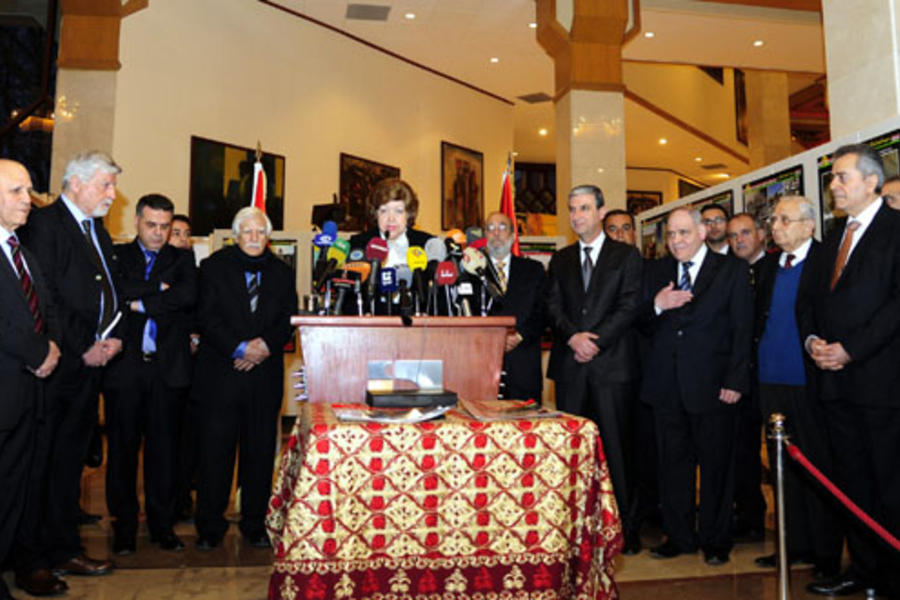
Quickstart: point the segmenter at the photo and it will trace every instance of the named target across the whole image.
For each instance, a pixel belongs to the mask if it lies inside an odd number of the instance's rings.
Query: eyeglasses
[[[499,231],[504,232],[510,229],[506,223],[498,223],[496,224],[491,224],[485,227],[486,231],[490,232]]]
[[[765,220],[771,227],[776,223],[780,222],[782,226],[787,226],[791,223],[805,221],[809,219],[805,218],[791,218],[785,215],[772,215]]]
[[[719,216],[721,217],[706,218],[702,220],[702,223],[707,226],[715,224],[724,224],[727,218]]]

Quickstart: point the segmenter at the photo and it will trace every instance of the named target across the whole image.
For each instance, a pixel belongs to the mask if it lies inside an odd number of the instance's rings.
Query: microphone
[[[448,316],[452,316],[452,310],[449,287],[457,282],[458,274],[458,270],[455,264],[449,260],[441,261],[437,266],[435,276],[435,282],[437,286],[443,286],[445,290],[448,312]],[[437,305],[435,309],[437,312]]]
[[[413,304],[411,294],[412,272],[409,266],[405,264],[397,265],[397,273],[399,296],[398,300],[399,302],[401,316],[409,317],[413,311]]]
[[[327,266],[327,258],[326,256],[327,250],[334,242],[337,238],[337,227],[334,221],[326,221],[322,227],[322,231],[314,236],[313,243],[319,250],[318,257],[314,266],[312,280],[316,282],[323,280],[322,276]]]
[[[342,266],[345,271],[357,273],[360,281],[365,282],[368,278],[371,271],[371,267],[369,263],[360,261],[355,261],[351,262],[347,262]]]
[[[459,264],[462,258],[462,248],[460,244],[450,237],[446,237],[444,241],[447,253],[448,259],[454,262],[458,269]]]
[[[471,304],[469,298],[473,296],[473,288],[470,281],[459,282],[457,286],[457,301],[460,307],[461,316],[471,317],[472,315]]]
[[[367,294],[370,299],[372,315],[375,311],[374,308],[380,264],[388,257],[388,246],[386,241],[380,237],[373,237],[368,243],[366,248],[365,255],[366,260],[370,263],[371,274],[367,286]]]
[[[487,263],[490,262],[482,252],[472,247],[467,247],[463,253],[462,266],[466,272],[476,276],[481,280],[482,284],[492,299],[497,300],[503,297],[503,293],[499,285],[499,281],[492,273],[487,270]]]
[[[461,247],[466,244],[466,236],[461,229],[456,228],[448,230],[444,237],[447,239],[451,239],[457,244]]]
[[[442,240],[436,237],[432,237],[426,241],[425,248],[425,252],[427,260],[427,265],[424,278],[428,286],[428,293],[425,313],[429,315],[431,306],[435,306],[435,314],[437,313],[436,292],[436,287],[434,282],[435,272],[439,263],[445,259],[447,255],[446,248]]]
[[[391,315],[391,294],[398,289],[397,276],[397,270],[392,267],[387,267],[380,270],[379,277],[379,289],[381,293],[387,296],[388,315]]]
[[[359,248],[353,248],[350,252],[348,256],[347,260],[351,262],[361,261],[365,260],[365,253],[363,249]]]
[[[331,278],[331,282],[332,289],[337,290],[337,297],[334,306],[333,314],[337,315],[341,314],[344,301],[347,293],[353,291],[356,284],[358,273],[351,271],[344,271],[343,276]]]
[[[314,289],[320,289],[323,283],[339,268],[344,264],[349,250],[349,241],[338,238],[328,249],[326,254],[327,258],[326,266],[318,280],[314,281]]]
[[[466,247],[472,246],[472,244],[484,239],[484,232],[482,228],[477,226],[469,226],[465,231],[466,242]]]
[[[425,299],[425,283],[423,278],[423,274],[428,264],[428,260],[425,250],[418,246],[412,246],[408,249],[407,256],[407,262],[412,272],[412,289],[415,295],[415,315],[421,315],[421,304]]]

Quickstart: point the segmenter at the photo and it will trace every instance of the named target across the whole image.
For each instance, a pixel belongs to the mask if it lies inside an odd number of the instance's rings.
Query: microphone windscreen
[[[481,238],[472,242],[467,246],[476,249],[482,249],[487,247],[487,238]]]
[[[322,233],[327,235],[331,237],[333,242],[337,237],[338,228],[336,222],[331,220],[323,222]]]
[[[433,260],[440,262],[446,259],[447,251],[444,243],[440,238],[432,237],[426,243],[424,248],[425,250],[426,256],[429,262]]]
[[[407,262],[411,271],[421,270],[425,269],[428,262],[428,258],[423,248],[416,246],[411,246],[407,252]]]
[[[405,282],[407,288],[411,288],[412,282],[412,271],[408,265],[404,264],[399,264],[396,268],[398,282]]]
[[[392,292],[398,290],[397,277],[397,270],[391,266],[380,270],[379,275],[380,279],[379,283],[380,291],[385,292]]]
[[[477,241],[484,238],[484,233],[482,228],[477,226],[469,226],[465,231],[465,242],[467,247],[470,246]]]
[[[341,267],[346,260],[349,248],[349,242],[346,240],[339,239],[327,249],[327,259],[335,259],[337,267]]]
[[[363,249],[359,248],[355,248],[350,251],[348,257],[348,261],[363,261],[365,258],[365,253]]]
[[[464,270],[471,274],[478,275],[478,271],[483,270],[486,265],[486,259],[483,253],[476,249],[468,246],[464,251],[461,263]]]
[[[343,265],[345,271],[358,273],[361,281],[366,281],[371,273],[371,266],[369,263],[360,261],[351,261],[353,262],[348,262]]]
[[[382,262],[388,257],[388,246],[386,241],[379,237],[374,237],[367,244],[365,256],[366,260]]]
[[[462,249],[459,243],[458,243],[450,237],[447,237],[443,240],[446,248],[447,254],[450,258],[460,259],[462,255]]]
[[[313,239],[313,244],[322,250],[331,246],[335,240],[335,237],[328,234],[324,232],[320,232],[315,235]]]
[[[458,277],[458,269],[452,261],[444,261],[439,263],[436,269],[435,278],[436,285],[451,285],[455,283]]]
[[[460,246],[463,246],[466,242],[466,236],[461,229],[455,228],[448,231],[445,236],[446,239],[451,239],[455,242]]]

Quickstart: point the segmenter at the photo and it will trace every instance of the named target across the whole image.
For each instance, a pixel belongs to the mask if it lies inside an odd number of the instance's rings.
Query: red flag
[[[265,213],[266,211],[266,176],[261,162],[257,159],[254,165],[253,182],[253,190],[251,200],[251,205]]]
[[[506,168],[503,175],[501,195],[500,212],[504,213],[511,221],[513,226],[514,240],[511,251],[514,256],[521,256],[519,245],[517,222],[515,211],[512,188],[512,172],[511,157],[508,157]]]

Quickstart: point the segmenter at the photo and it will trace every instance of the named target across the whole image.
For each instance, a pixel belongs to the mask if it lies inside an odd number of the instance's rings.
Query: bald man
[[[33,436],[37,416],[36,409],[43,394],[44,381],[55,369],[60,358],[59,334],[54,307],[36,258],[20,244],[16,230],[26,223],[31,207],[32,184],[27,169],[16,161],[0,159],[0,245],[3,257],[0,261],[0,303],[3,307],[3,317],[0,321],[0,385],[4,391],[0,403],[0,497],[0,563],[5,562],[22,517],[24,507],[31,502],[29,481],[33,460]],[[65,584],[47,571],[41,574],[45,586],[24,586],[27,592],[40,595],[57,594],[65,592]],[[0,599],[12,598],[5,582],[0,577]]]

